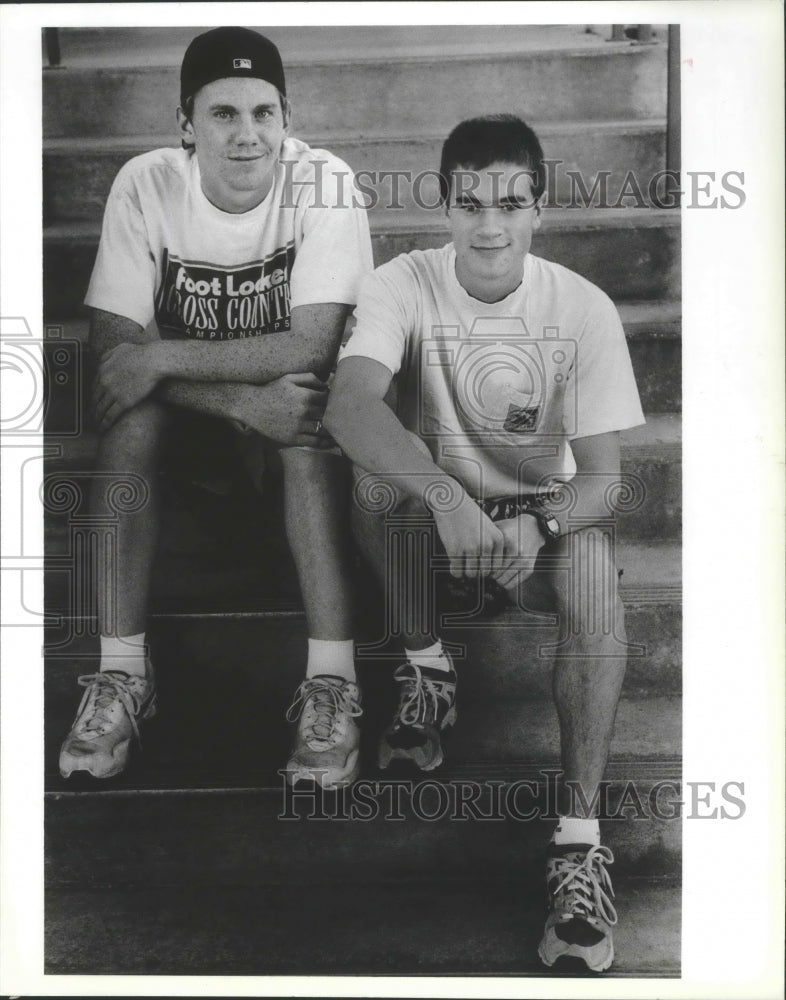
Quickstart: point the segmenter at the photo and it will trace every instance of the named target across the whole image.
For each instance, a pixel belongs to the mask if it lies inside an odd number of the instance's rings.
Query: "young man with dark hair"
[[[208,424],[224,435],[222,447],[244,451],[258,480],[265,450],[277,450],[283,467],[286,529],[298,572],[310,637],[306,677],[295,698],[299,726],[288,770],[292,780],[315,770],[325,785],[344,783],[357,774],[359,695],[355,681],[344,524],[346,486],[341,461],[322,429],[326,384],[362,274],[373,267],[366,213],[355,195],[352,174],[340,159],[288,136],[289,112],[283,66],[275,44],[246,28],[224,27],[193,39],[183,58],[178,119],[183,149],[160,149],[132,159],[118,174],[107,202],[99,251],[85,303],[92,308],[90,344],[98,363],[94,408],[101,435],[97,463],[100,483],[131,472],[144,483],[150,498],[140,511],[118,515],[118,553],[98,593],[101,656],[99,672],[79,679],[87,689],[59,758],[64,777],[78,770],[105,779],[123,771],[140,723],[155,712],[155,679],[146,648],[148,593],[158,527],[157,480],[163,434],[187,412],[214,419]],[[106,494],[96,489],[91,501],[97,514],[105,509]]]
[[[601,843],[593,799],[605,768],[625,666],[623,616],[609,526],[620,475],[619,431],[644,422],[625,340],[616,310],[606,295],[579,275],[529,253],[540,220],[544,178],[542,150],[533,130],[511,115],[499,115],[462,122],[445,142],[441,168],[443,196],[453,241],[445,247],[401,255],[363,280],[353,335],[342,351],[324,423],[357,468],[355,528],[360,543],[402,611],[405,662],[394,673],[402,691],[397,713],[380,744],[380,764],[402,757],[427,770],[442,762],[440,733],[456,720],[456,670],[426,614],[429,602],[418,602],[405,592],[422,552],[388,560],[385,516],[367,498],[384,482],[395,514],[432,520],[455,577],[490,576],[524,607],[520,587],[536,568],[547,574],[561,620],[571,623],[554,662],[553,691],[559,720],[564,778],[559,820],[549,848],[547,876],[551,907],[539,953],[549,967],[561,955],[578,956],[595,972],[608,968],[613,960],[611,887],[606,867],[614,858]],[[566,794],[571,782],[583,789],[584,802]]]

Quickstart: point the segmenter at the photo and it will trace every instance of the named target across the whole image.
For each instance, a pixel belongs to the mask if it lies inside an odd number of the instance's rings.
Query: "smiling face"
[[[525,258],[530,249],[533,233],[540,227],[540,209],[532,194],[532,175],[527,168],[518,164],[496,163],[478,170],[459,168],[453,173],[447,213],[456,254],[456,277],[471,297],[487,302],[499,301],[516,289],[522,282]]]
[[[277,88],[269,82],[253,78],[223,78],[207,84],[195,94],[193,116],[189,120],[181,109],[177,109],[182,138],[194,146],[198,160],[203,192],[214,205],[226,212],[239,213],[251,210],[265,198],[271,188],[283,141],[287,133],[287,124]]]

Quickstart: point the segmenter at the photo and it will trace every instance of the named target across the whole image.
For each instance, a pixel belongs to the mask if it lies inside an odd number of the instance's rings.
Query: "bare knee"
[[[556,596],[558,613],[570,622],[572,633],[598,637],[600,642],[605,635],[614,635],[621,639],[624,628],[624,609],[619,595],[618,574],[613,545],[608,531],[598,528],[586,528],[560,539],[558,565],[552,572],[552,583]]]
[[[100,444],[99,455],[103,464],[110,467],[132,469],[147,466],[156,459],[162,431],[165,421],[165,408],[157,402],[147,399],[122,414],[109,430],[102,435]]]

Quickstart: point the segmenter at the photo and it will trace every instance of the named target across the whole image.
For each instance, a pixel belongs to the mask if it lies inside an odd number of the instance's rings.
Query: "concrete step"
[[[628,493],[621,498],[617,522],[617,534],[622,540],[639,542],[677,540],[681,535],[681,422],[678,414],[649,415],[646,425],[621,433],[622,468]],[[216,549],[218,543],[210,538],[219,522],[224,526],[218,533],[222,538],[220,551],[238,553],[244,565],[248,558],[248,525],[259,518],[260,500],[242,476],[235,485],[233,495],[225,499],[202,496],[196,492],[178,490],[176,498],[166,503],[171,512],[164,528],[165,548],[192,557]],[[84,513],[97,441],[95,431],[87,431],[72,438],[50,437],[48,443],[49,457],[46,464],[46,500],[48,552],[52,556],[61,556],[68,552],[71,519]],[[58,489],[64,487],[77,493],[64,506],[57,498]],[[272,507],[269,514],[276,516]]]
[[[657,300],[678,300],[680,293],[680,212],[623,208],[619,209],[551,209],[544,212],[542,229],[537,233],[533,245],[534,254],[562,263],[598,285],[616,301]],[[96,221],[59,223],[45,228],[43,254],[44,288],[44,315],[66,320],[87,314],[82,302],[88,285],[97,249],[100,227]],[[398,215],[373,222],[372,237],[375,265],[379,265],[406,251],[443,246],[449,239],[444,217],[435,211],[420,213],[431,218],[425,223]]]
[[[665,121],[645,121],[548,124],[538,130],[547,160],[554,161],[549,167],[547,193],[549,205],[581,206],[588,200],[583,192],[592,192],[599,171],[608,171],[606,207],[612,207],[620,198],[626,176],[633,175],[647,205],[650,201],[650,182],[665,166]],[[372,213],[412,211],[416,204],[431,206],[439,204],[437,176],[444,134],[420,136],[324,136],[320,133],[301,136],[314,148],[326,148],[349,164],[355,173]],[[49,221],[101,219],[111,183],[121,166],[135,155],[163,146],[179,147],[179,139],[171,131],[162,136],[105,138],[49,139],[44,146],[44,218]],[[584,189],[569,173],[579,173]],[[597,193],[590,203],[599,204],[602,196]],[[386,171],[401,174],[395,181]],[[635,204],[629,196],[621,205]]]
[[[637,300],[679,299],[681,286],[680,259],[680,213],[672,211],[630,208],[584,209],[554,209],[544,210],[542,227],[534,236],[532,253],[558,262],[582,275],[600,287],[616,301]],[[406,251],[443,246],[450,239],[446,223],[434,212],[421,211],[420,216],[431,215],[432,222],[410,222],[402,217],[386,218],[384,226],[375,221],[372,227],[375,266],[379,265]]]
[[[163,526],[177,525],[158,550],[159,575],[166,581],[153,587],[154,614],[163,617],[203,616],[264,616],[270,613],[301,613],[300,595],[275,509],[259,507],[260,517],[270,514],[269,523],[254,531],[250,529],[205,533],[202,518],[208,506],[196,503],[188,508],[177,506],[172,514],[165,505]],[[681,600],[681,554],[679,545],[672,541],[633,541],[622,538],[617,541],[617,562],[623,573],[620,590],[627,607],[671,606]],[[67,576],[71,569],[71,553],[66,531],[52,528],[46,532],[49,585],[46,602],[53,615],[68,615],[74,610],[67,598]],[[460,628],[468,616],[502,613],[503,603],[494,591],[481,598],[469,584],[459,587],[447,578],[445,566],[440,562],[435,583],[446,591],[446,615],[451,609],[464,616],[455,625]],[[552,599],[531,583],[525,610],[553,613]],[[268,566],[275,566],[274,591],[263,585]],[[226,501],[223,512],[235,515],[241,505]],[[236,545],[240,533],[247,539],[245,552]],[[189,589],[184,578],[193,574],[196,581]],[[249,582],[253,585],[243,595],[239,588]]]
[[[681,309],[678,302],[620,302],[618,308],[625,330],[642,406],[645,414],[679,413],[682,409],[682,358]]]
[[[641,46],[605,42],[523,50],[511,36],[502,51],[468,52],[438,47],[418,55],[373,51],[335,59],[308,59],[299,63],[282,48],[287,74],[287,93],[293,104],[296,128],[303,133],[374,134],[381,122],[397,134],[428,131],[443,136],[462,119],[493,111],[509,111],[535,121],[665,118],[666,47],[662,44]],[[168,134],[179,97],[178,65],[183,51],[180,46],[169,65],[123,65],[121,60],[102,67],[78,65],[43,72],[43,137],[114,135],[121,121],[124,135]]]
[[[609,44],[611,25],[473,25],[469,28],[458,25],[377,25],[266,26],[254,27],[279,45],[286,65],[314,61],[343,61],[353,58],[386,58],[408,56],[483,55],[538,50],[601,49]],[[185,50],[191,39],[211,26],[160,27],[85,28],[59,28],[61,63],[65,68],[115,68],[119,66],[179,66]],[[663,42],[666,31],[660,26],[653,26],[654,39]],[[43,50],[44,66],[48,61]]]
[[[284,716],[305,669],[307,631],[302,612],[287,610],[212,615],[193,609],[179,616],[152,615],[147,632],[153,661],[158,667],[160,718],[146,727],[145,752],[129,787],[146,787],[203,787],[272,784],[292,735]],[[560,639],[559,627],[533,623],[509,612],[439,629],[454,650],[460,678],[459,721],[447,744],[448,770],[481,762],[533,767],[558,760],[557,722],[550,701],[551,646]],[[620,643],[619,656],[630,653],[611,760],[655,760],[680,754],[680,602],[673,586],[664,585],[658,595],[650,580],[648,595],[626,594],[629,651]],[[385,629],[381,604],[368,587],[356,603],[359,677],[364,694],[364,776],[374,775],[376,738],[392,717],[398,696],[392,670],[401,662],[401,643]],[[50,788],[66,787],[57,776],[58,744],[70,726],[78,701],[77,677],[98,669],[98,640],[77,627],[82,623],[67,619],[46,629],[46,760]]]
[[[553,770],[539,781],[528,772],[481,771],[477,768],[456,778],[437,774],[368,780],[343,793],[323,793],[306,784],[293,793],[279,776],[272,787],[161,790],[113,789],[47,792],[46,800],[46,880],[49,888],[102,889],[201,884],[205,890],[235,886],[301,885],[328,881],[349,885],[373,881],[414,883],[423,879],[458,884],[468,879],[504,880],[507,873],[539,869],[555,819]],[[601,835],[616,857],[612,876],[674,876],[679,873],[681,845],[680,764],[674,761],[639,772],[629,761],[623,778],[609,780],[604,791]]]
[[[286,887],[241,886],[205,891],[199,878],[192,886],[89,890],[51,889],[46,895],[46,973],[52,975],[82,974],[241,975],[451,975],[518,975],[530,977],[583,976],[577,968],[546,971],[535,954],[543,928],[542,889],[537,878],[524,884],[515,874],[497,885],[478,879],[457,886],[425,881],[406,887],[372,881],[362,885],[300,886],[295,894]],[[619,879],[614,883],[620,920],[615,930],[615,963],[603,978],[639,976],[676,977],[680,974],[681,889],[674,880]]]
[[[681,319],[679,302],[620,302],[618,309],[625,330],[643,409],[648,414],[678,413],[681,409],[682,396],[681,361]],[[91,422],[85,391],[89,382],[90,362],[87,352],[88,322],[84,320],[68,320],[61,323],[45,323],[44,355],[49,376],[46,418],[47,433],[57,436],[66,436],[82,429],[82,444],[72,440],[69,446],[69,455],[93,455],[94,443],[88,432]]]

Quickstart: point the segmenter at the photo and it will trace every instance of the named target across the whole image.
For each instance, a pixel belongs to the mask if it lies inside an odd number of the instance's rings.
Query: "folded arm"
[[[326,448],[332,443],[317,429],[317,421],[322,417],[327,396],[326,385],[312,372],[293,372],[273,379],[263,385],[255,385],[246,380],[199,380],[171,378],[162,375],[151,359],[158,345],[163,344],[156,328],[146,330],[130,319],[96,309],[91,318],[90,347],[100,363],[93,388],[93,402],[96,423],[105,432],[121,414],[151,394],[161,401],[202,413],[234,421],[281,444]],[[220,357],[225,345],[205,345],[215,357]]]
[[[99,361],[98,381],[102,390],[122,411],[148,395],[157,384],[167,379],[208,383],[231,382],[260,385],[289,374],[312,372],[323,379],[329,374],[342,337],[349,306],[335,303],[323,303],[296,307],[292,310],[291,329],[285,332],[221,342],[162,340],[155,330],[144,330],[134,321],[100,310],[94,310],[91,331],[91,346]]]
[[[312,372],[325,379],[330,372],[339,347],[349,309],[347,305],[332,302],[297,306],[292,309],[290,330],[253,337],[229,340],[218,343],[196,340],[162,340],[153,347],[150,363],[159,373],[158,377],[211,382],[224,381],[262,384],[295,372]]]

